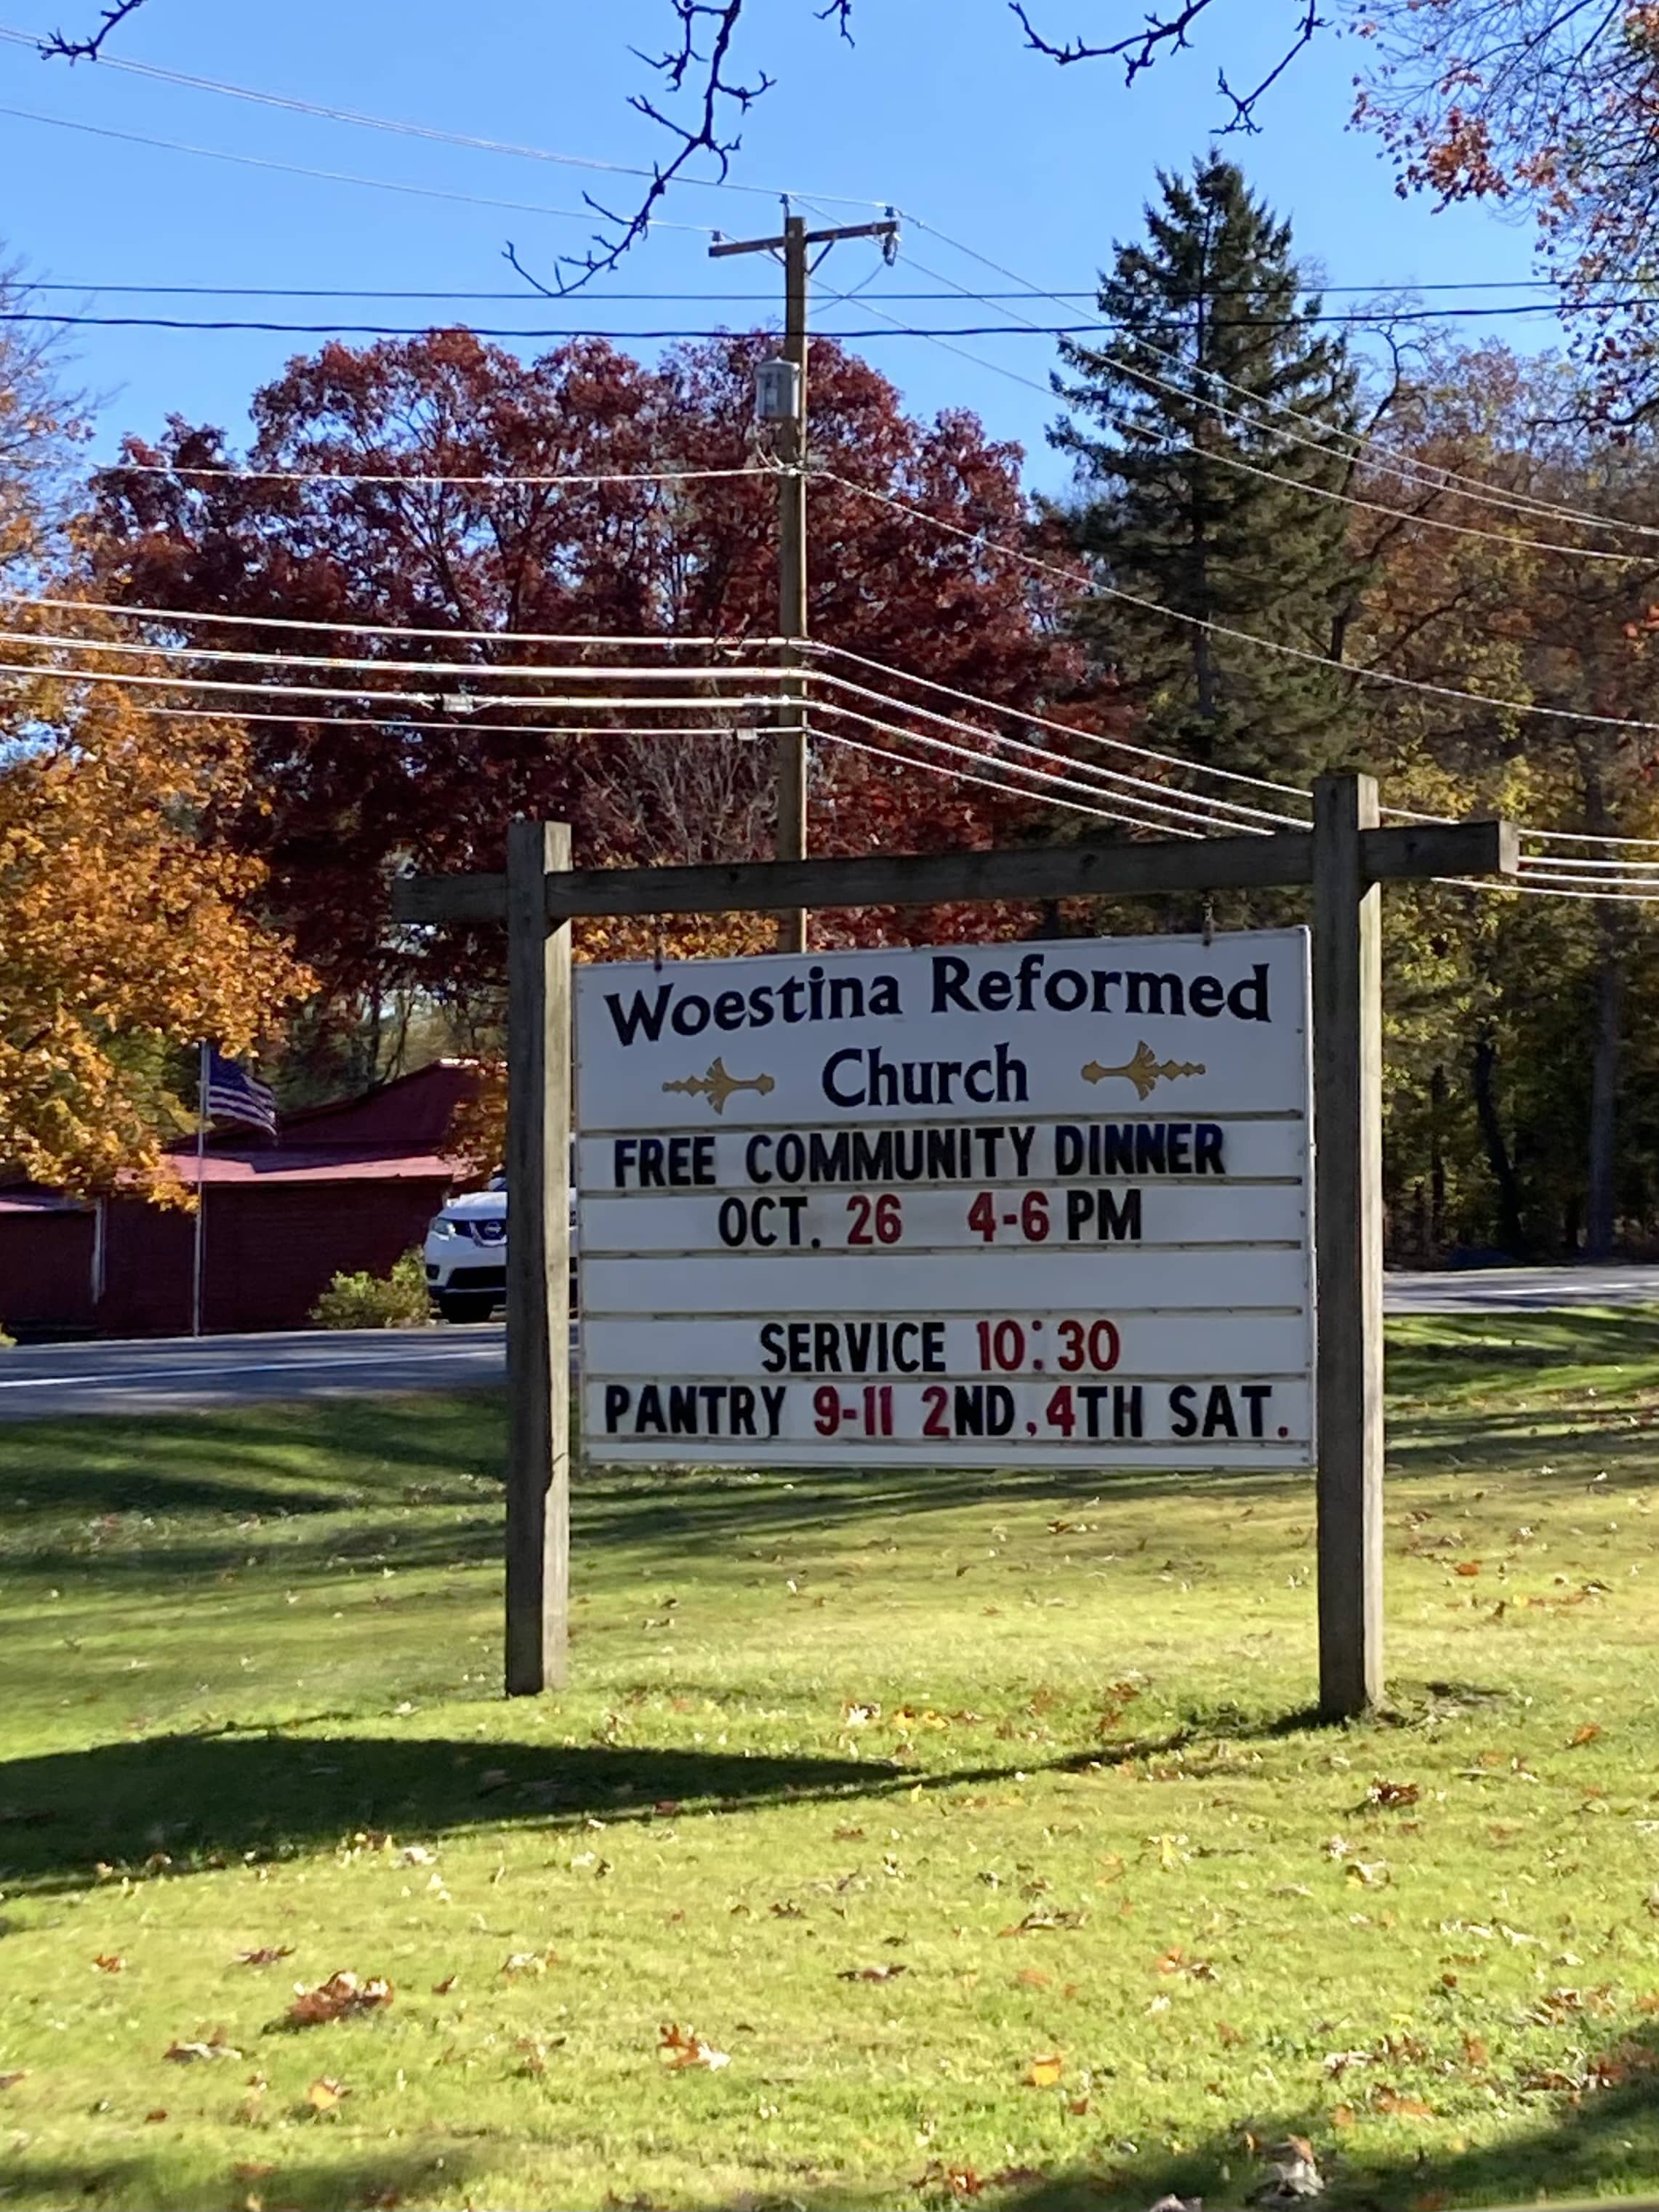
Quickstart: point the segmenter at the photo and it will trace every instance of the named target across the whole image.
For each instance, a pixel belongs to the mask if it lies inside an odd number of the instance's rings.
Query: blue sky
[[[732,176],[746,185],[892,204],[1041,285],[1067,290],[1091,284],[1115,237],[1133,234],[1157,166],[1185,166],[1218,122],[1217,64],[1242,81],[1272,57],[1259,0],[1222,0],[1215,34],[1127,90],[1110,64],[1063,70],[1025,51],[1001,0],[858,0],[854,48],[816,21],[814,0],[754,0],[748,55],[781,79],[751,115]],[[395,194],[235,166],[28,122],[0,113],[0,230],[34,276],[87,287],[112,283],[507,290],[516,282],[500,256],[507,237],[538,267],[583,241],[584,222]],[[668,28],[660,0],[617,0],[607,8],[538,0],[287,0],[280,9],[205,0],[150,0],[111,52],[158,66],[469,133],[623,163],[651,161],[664,141],[625,105],[645,76],[628,46],[660,47]],[[1485,211],[1401,202],[1375,142],[1346,128],[1357,47],[1335,40],[1302,58],[1264,112],[1262,135],[1231,146],[1331,283],[1411,285],[1523,278],[1532,272],[1528,233]],[[0,43],[0,104],[119,131],[456,192],[578,210],[584,185],[626,199],[634,182],[291,114],[105,68],[42,64],[28,48]],[[153,434],[171,410],[244,434],[248,394],[313,340],[273,335],[82,331],[76,334],[82,380],[101,393],[100,453],[125,429]],[[747,326],[768,315],[767,301],[647,303],[627,294],[773,290],[773,266],[760,259],[710,264],[700,232],[661,228],[612,275],[569,302],[477,301],[471,319],[531,327]],[[1012,377],[921,340],[872,337],[866,349],[920,411],[963,404],[1029,450],[1036,482],[1058,482],[1042,434],[1054,410],[1043,391],[1053,348],[1037,336],[963,341]],[[389,301],[132,301],[78,295],[68,308],[417,323],[466,311]],[[780,209],[769,198],[684,188],[665,210],[667,222],[750,234],[775,228]],[[907,260],[885,271],[871,246],[839,246],[823,279],[876,303],[933,283]],[[929,270],[979,289],[1000,282],[936,236],[911,227],[904,250]],[[892,301],[900,319],[994,323],[999,316],[970,302],[922,307]],[[818,293],[814,315],[825,330],[869,328],[877,319]],[[94,0],[54,0],[52,21],[75,28],[94,15]],[[1516,343],[1547,343],[1553,326],[1542,317],[1502,326]],[[0,23],[35,32],[49,19],[26,11]]]

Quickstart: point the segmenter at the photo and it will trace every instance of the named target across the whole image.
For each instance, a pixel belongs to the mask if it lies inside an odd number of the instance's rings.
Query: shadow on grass
[[[1024,2177],[999,2190],[988,2179],[981,2201],[994,2212],[1141,2212],[1166,2196],[1201,2202],[1213,2212],[1248,2204],[1267,2180],[1273,2146],[1291,2136],[1311,2142],[1327,2187],[1316,2202],[1331,2211],[1408,2212],[1408,2208],[1499,2207],[1545,2203],[1561,2205],[1615,2197],[1623,2212],[1653,2212],[1659,2204],[1659,2033],[1650,2022],[1583,2062],[1580,2087],[1528,2093],[1522,2083],[1494,2080],[1490,2086],[1505,2098],[1527,2097],[1529,2115],[1489,2143],[1451,2151],[1414,2146],[1402,2137],[1397,2154],[1382,2157],[1349,2151],[1322,2109],[1291,2110],[1272,2116],[1251,2115],[1247,2126],[1261,2150],[1253,2154],[1240,2127],[1217,2132],[1184,2149],[1108,2155],[1097,2164]],[[923,2203],[957,2202],[962,2191],[946,2185],[921,2193]]]
[[[1578,1310],[1439,1316],[1390,1322],[1387,1351],[1387,1380],[1389,1391],[1403,1398],[1467,1396],[1520,1386],[1548,1389],[1557,1375],[1573,1368],[1620,1367],[1638,1370],[1659,1367],[1659,1312],[1650,1310]]]
[[[457,1738],[300,1735],[230,1730],[117,1743],[0,1763],[0,1882],[76,1887],[94,1879],[99,1868],[179,1873],[330,1844],[367,1829],[413,1839],[476,1827],[554,1824],[601,1811],[611,1817],[658,1808],[731,1808],[915,1783],[912,1771],[886,1762],[619,1746],[546,1747]]]
[[[366,1830],[414,1840],[476,1828],[566,1825],[601,1812],[611,1821],[699,1811],[738,1811],[773,1803],[994,1786],[1020,1775],[1093,1771],[1212,1743],[1262,1741],[1320,1729],[1313,1709],[1268,1715],[1224,1703],[1173,1716],[1153,1733],[1073,1744],[1042,1760],[1011,1751],[1007,1758],[928,1770],[906,1761],[598,1743],[574,1747],[443,1737],[329,1735],[237,1728],[112,1743],[0,1763],[0,1881],[40,1888],[78,1887],[115,1872],[167,1875],[215,1869],[250,1854],[263,1859],[333,1844]],[[316,1714],[307,1728],[349,1717]]]
[[[451,2147],[422,2156],[386,2143],[373,2148],[342,2143],[333,2156],[318,2144],[319,2127],[305,2151],[293,2151],[280,2143],[265,2148],[258,2137],[246,2155],[251,2166],[271,2171],[234,2177],[228,2159],[223,2179],[215,2182],[183,2178],[163,2139],[145,2154],[58,2158],[30,2154],[26,2141],[12,2148],[0,2172],[0,2204],[28,2208],[51,2203],[129,2208],[133,2212],[184,2212],[184,2209],[260,2202],[295,2212],[370,2212],[370,2208],[433,2201],[465,2182],[473,2158]]]
[[[336,1399],[310,1403],[252,1405],[223,1413],[179,1412],[133,1419],[99,1417],[21,1425],[2,1431],[9,1507],[77,1514],[167,1515],[213,1511],[260,1516],[336,1513],[374,1502],[464,1503],[473,1495],[465,1478],[500,1476],[503,1410],[500,1392],[484,1391],[434,1398]]]

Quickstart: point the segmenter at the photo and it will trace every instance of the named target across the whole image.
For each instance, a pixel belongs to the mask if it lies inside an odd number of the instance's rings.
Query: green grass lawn
[[[1426,2208],[1659,2191],[1659,1316],[1626,1314],[1421,1322],[1395,1330],[1388,1553],[1393,1711],[1363,1729],[1314,1727],[1313,1513],[1307,1480],[893,1474],[604,1475],[582,1481],[575,1515],[574,1687],[534,1704],[499,1699],[500,1406],[489,1395],[0,1429],[0,2203],[32,2207],[1145,2207],[1166,2189],[1242,2204],[1287,2133],[1310,2140],[1333,2204]],[[289,2027],[294,1990],[342,1970],[391,1980],[391,2004],[325,2025]],[[670,2067],[657,2045],[672,2021],[730,2057],[720,2069]]]

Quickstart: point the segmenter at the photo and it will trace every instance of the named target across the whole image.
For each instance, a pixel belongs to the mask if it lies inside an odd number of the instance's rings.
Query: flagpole
[[[198,1045],[198,1100],[197,1157],[197,1209],[195,1224],[192,1288],[191,1335],[199,1339],[203,1333],[204,1279],[205,1249],[205,1196],[204,1163],[208,1115],[208,1092],[210,1073],[210,1044],[204,1038]]]

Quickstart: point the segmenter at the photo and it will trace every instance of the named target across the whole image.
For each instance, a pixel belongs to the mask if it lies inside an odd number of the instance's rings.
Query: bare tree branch
[[[1256,106],[1328,21],[1318,13],[1318,0],[1306,0],[1302,15],[1294,30],[1291,41],[1277,63],[1251,91],[1241,95],[1234,92],[1224,68],[1218,74],[1218,89],[1234,109],[1232,118],[1224,126],[1223,136],[1236,131],[1255,136],[1260,130],[1255,119]]]
[[[618,229],[611,239],[596,238],[587,254],[559,258],[556,291],[568,295],[611,269],[648,232],[653,215],[678,179],[700,154],[711,155],[717,167],[717,180],[724,181],[741,143],[741,133],[722,137],[722,114],[733,109],[739,118],[776,81],[763,69],[750,83],[726,75],[732,44],[746,0],[668,0],[678,23],[678,43],[659,56],[638,55],[660,74],[672,94],[682,94],[695,68],[700,79],[692,122],[688,127],[641,94],[631,96],[629,105],[679,142],[677,153],[665,165],[654,165],[653,178],[637,210],[625,220],[604,209],[586,193],[584,200]],[[833,0],[830,12],[840,14],[844,30],[851,0]],[[713,26],[706,47],[697,43],[703,25]]]
[[[509,246],[507,258],[536,289],[550,297],[568,296],[617,265],[647,234],[665,198],[704,160],[712,165],[714,181],[725,181],[741,144],[742,119],[775,81],[763,67],[745,76],[733,64],[739,27],[757,12],[752,0],[661,0],[672,16],[675,36],[662,53],[634,52],[662,81],[660,95],[634,94],[629,104],[672,142],[672,155],[654,165],[637,206],[613,208],[584,193],[599,224],[586,252],[559,258],[550,284],[531,276]],[[1121,60],[1129,84],[1165,54],[1188,47],[1190,31],[1222,0],[1162,0],[1161,11],[1142,15],[1135,27],[1102,39],[1051,40],[1032,21],[1039,0],[1007,0],[1030,48],[1063,65],[1097,58]],[[1283,56],[1252,89],[1236,91],[1223,70],[1218,90],[1231,111],[1226,131],[1254,131],[1255,106],[1325,25],[1318,0],[1275,0],[1294,12]],[[149,0],[112,0],[100,9],[99,26],[82,39],[56,31],[41,46],[42,54],[69,59],[96,59],[108,38]],[[855,0],[823,0],[812,12],[851,43]],[[1094,0],[1095,6],[1124,15],[1141,0]]]
[[[1028,47],[1063,66],[1099,58],[1122,62],[1127,86],[1166,55],[1189,48],[1189,32],[1218,0],[1182,0],[1164,15],[1147,15],[1134,29],[1096,40],[1081,34],[1070,39],[1052,39],[1036,26],[1026,0],[1008,0],[1010,9],[1024,30]],[[1234,111],[1223,131],[1255,131],[1255,108],[1327,23],[1318,12],[1319,0],[1295,0],[1297,15],[1283,56],[1253,89],[1242,94],[1235,92],[1224,70],[1218,73],[1218,90]]]
[[[146,3],[144,0],[116,0],[116,4],[103,9],[98,28],[87,37],[72,40],[60,30],[54,30],[40,45],[40,51],[43,58],[62,58],[70,61],[99,59],[102,46],[112,33]]]

